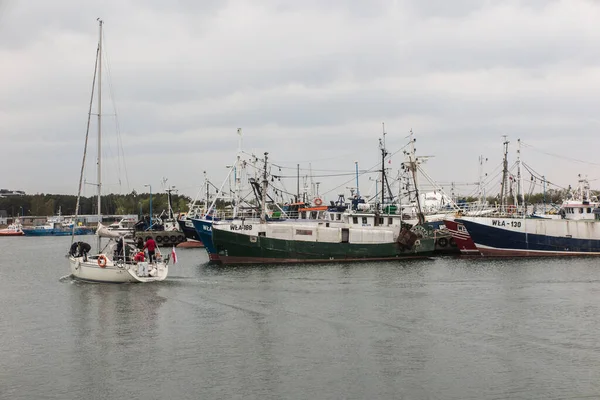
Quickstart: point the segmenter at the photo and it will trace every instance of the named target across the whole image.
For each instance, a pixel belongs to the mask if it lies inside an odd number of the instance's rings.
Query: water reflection
[[[143,285],[125,284],[119,285],[82,283],[75,281],[70,287],[70,310],[72,325],[70,331],[73,348],[71,389],[81,391],[92,396],[105,396],[111,398],[122,391],[120,387],[126,377],[132,378],[152,366],[152,357],[142,356],[160,351],[162,345],[161,330],[159,324],[160,308],[166,300],[158,295],[160,286],[152,284]]]

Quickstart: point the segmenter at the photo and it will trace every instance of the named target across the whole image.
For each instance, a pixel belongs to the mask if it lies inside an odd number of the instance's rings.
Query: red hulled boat
[[[466,228],[462,223],[457,222],[453,220],[444,220],[444,224],[451,234],[458,248],[460,249],[461,255],[481,255],[480,251],[477,248]]]

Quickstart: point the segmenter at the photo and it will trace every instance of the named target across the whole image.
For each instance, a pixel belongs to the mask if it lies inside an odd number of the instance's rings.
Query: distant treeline
[[[61,215],[74,215],[77,197],[73,195],[45,194],[38,194],[34,195],[10,196],[0,198],[0,210],[5,210],[8,217],[15,217],[19,215],[48,216],[57,215],[60,209]],[[149,214],[150,193],[137,193],[133,191],[129,194],[108,194],[102,196],[102,214],[106,215],[141,214]],[[78,215],[97,214],[97,196],[81,197]],[[152,193],[152,208],[153,214],[159,214],[163,211],[168,209],[167,193]],[[174,213],[186,212],[191,199],[186,196],[171,194]]]
[[[545,194],[543,193],[525,194],[525,202],[528,204],[541,204],[545,202],[547,204],[560,204],[569,197],[569,190],[565,189],[548,189]],[[485,199],[491,204],[498,203],[500,202],[499,195],[495,196],[490,196]],[[467,202],[473,202],[477,201],[477,197],[467,197],[463,199]],[[591,191],[591,195],[599,196],[599,191]],[[510,196],[508,200],[510,204],[513,201],[514,197]],[[520,203],[523,201],[522,195],[517,197]]]

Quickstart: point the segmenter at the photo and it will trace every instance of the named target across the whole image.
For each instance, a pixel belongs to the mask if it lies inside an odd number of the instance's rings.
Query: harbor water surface
[[[67,276],[69,237],[20,237],[0,239],[0,399],[543,399],[600,398],[600,260],[593,258],[564,259],[498,260],[455,258],[401,262],[278,266],[228,267],[208,265],[204,249],[177,249],[178,260],[166,281],[152,284],[88,284],[74,282]],[[93,236],[80,237],[93,243]]]

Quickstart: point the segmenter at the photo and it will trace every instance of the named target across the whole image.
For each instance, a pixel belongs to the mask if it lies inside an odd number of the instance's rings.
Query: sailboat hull
[[[159,263],[157,267],[157,272],[156,276],[139,276],[137,272],[139,267],[144,264],[126,264],[121,267],[115,265],[111,262],[107,262],[107,265],[103,268],[99,266],[96,259],[90,258],[85,262],[82,257],[69,257],[70,267],[72,277],[78,280],[89,282],[108,283],[123,283],[146,282],[161,281],[167,278],[168,272],[168,265]],[[149,264],[145,263],[146,267]]]

